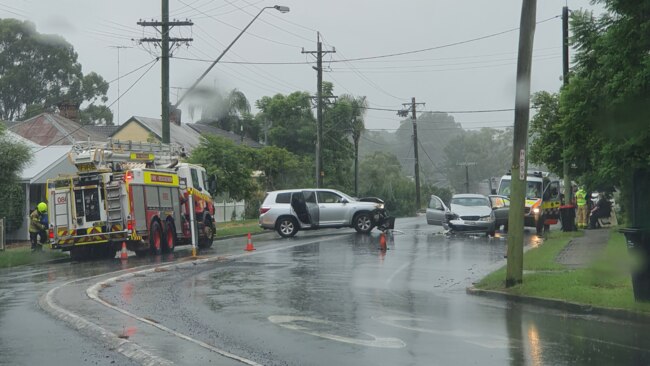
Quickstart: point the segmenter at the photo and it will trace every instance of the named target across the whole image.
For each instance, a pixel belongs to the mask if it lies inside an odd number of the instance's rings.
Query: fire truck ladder
[[[121,199],[121,182],[117,181],[113,181],[106,185],[106,195],[107,217],[107,231],[111,232],[113,231],[124,231],[123,223]],[[120,228],[117,230],[112,229],[116,227]]]

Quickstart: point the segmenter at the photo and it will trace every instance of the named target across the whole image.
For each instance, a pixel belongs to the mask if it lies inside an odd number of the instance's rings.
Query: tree
[[[564,133],[564,128],[560,113],[559,94],[542,91],[534,94],[532,98],[532,108],[538,112],[535,115],[531,120],[529,135],[529,154],[530,162],[538,164],[545,164],[549,171],[562,177],[563,171]]]
[[[564,153],[573,168],[571,176],[576,176],[578,181],[591,189],[601,189],[613,186],[621,187],[624,204],[631,199],[632,175],[638,171],[647,172],[650,165],[650,131],[646,125],[650,117],[650,92],[650,60],[648,56],[648,46],[650,42],[650,4],[646,1],[616,0],[596,0],[605,6],[606,12],[598,18],[589,12],[581,11],[573,12],[571,22],[573,33],[571,41],[576,51],[574,64],[568,85],[559,92],[559,123],[550,120],[552,116],[542,116],[546,125],[558,125],[556,131],[542,130],[539,137],[551,141],[554,131],[564,135]],[[545,104],[548,109],[553,109],[553,102],[549,99]],[[545,156],[552,165],[555,157]],[[644,201],[639,207],[648,206]]]
[[[100,75],[93,73],[83,76],[81,64],[77,60],[78,56],[71,45],[60,36],[39,34],[33,23],[14,19],[0,19],[0,118],[11,121],[23,119],[29,106],[30,114],[51,109],[64,102],[80,105],[87,102],[93,105],[98,101],[105,102],[108,85]],[[94,121],[93,116],[98,109],[96,106],[85,112],[87,121]],[[102,115],[105,123],[109,115],[104,111]],[[109,121],[112,123],[112,113]]]
[[[0,190],[0,217],[4,217],[7,219],[6,228],[8,232],[16,230],[22,225],[23,219],[24,197],[25,197],[23,189],[17,182],[18,174],[31,159],[32,154],[29,148],[23,144],[10,140],[3,127],[0,124],[0,156],[5,157],[0,160]]]
[[[286,96],[281,94],[277,94],[272,97],[265,96],[256,102],[256,106],[262,111],[255,118],[263,122],[267,127],[267,143],[274,146],[284,148],[293,153],[300,156],[311,156],[312,160],[315,153],[316,131],[316,122],[313,115],[312,116],[310,97],[307,92],[295,92]]]
[[[245,136],[246,136],[258,142],[261,128],[257,120],[250,114],[251,108],[250,104],[245,94],[237,89],[230,90],[225,96],[216,89],[207,87],[195,89],[191,94],[192,100],[189,104],[189,109],[190,117],[194,118],[195,112],[198,108],[201,112],[199,123],[212,125],[221,129]]]
[[[254,163],[255,169],[263,172],[262,180],[264,189],[268,191],[300,187],[307,187],[311,185],[313,181],[310,174],[312,166],[310,159],[302,158],[302,159],[285,149],[274,146],[267,146],[255,152]]]
[[[208,135],[202,137],[200,145],[193,150],[189,158],[189,162],[200,164],[204,166],[208,174],[217,177],[217,190],[212,194],[227,194],[232,198],[236,200],[244,200],[252,197],[259,188],[252,176],[253,176],[254,158],[255,153],[252,148],[242,145],[236,145],[230,140],[217,136]]]
[[[347,109],[349,110],[348,123],[348,130],[352,138],[354,146],[354,189],[355,195],[358,195],[359,163],[359,143],[362,133],[365,129],[364,118],[367,110],[368,104],[367,100],[365,96],[359,97],[355,97],[351,95],[345,94],[338,99],[337,103],[345,104]]]
[[[478,131],[466,131],[448,141],[444,150],[445,161],[442,165],[442,170],[456,192],[465,192],[467,169],[469,169],[469,182],[470,192],[477,192],[478,182],[496,176],[501,175],[507,170],[509,158],[512,153],[512,130],[503,131],[490,128],[483,128]],[[467,167],[460,165],[462,163],[475,163]]]

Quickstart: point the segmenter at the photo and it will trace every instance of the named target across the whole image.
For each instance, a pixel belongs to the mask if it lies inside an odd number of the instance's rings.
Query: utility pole
[[[175,26],[191,26],[194,24],[190,20],[169,22],[169,0],[161,0],[162,16],[162,21],[141,21],[137,22],[138,25],[155,27],[160,34],[161,38],[143,38],[139,40],[142,43],[146,42],[159,44],[161,48],[161,108],[162,130],[162,143],[170,143],[170,122],[169,73],[169,59],[173,45],[177,43],[184,43],[188,44],[194,39],[190,38],[171,38],[169,35],[170,30]]]
[[[419,164],[419,156],[418,154],[419,146],[417,134],[417,120],[416,111],[417,105],[425,106],[425,103],[416,103],[415,97],[412,97],[411,103],[403,103],[404,110],[398,111],[398,116],[407,117],[409,106],[412,114],[413,134],[414,154],[415,161],[414,170],[415,181],[416,187],[416,212],[421,208],[420,193],[420,187]]]
[[[509,213],[509,231],[507,243],[507,258],[506,287],[511,287],[521,283],[523,278],[523,226],[525,199],[525,190],[527,171],[527,161],[526,157],[527,145],[528,125],[530,110],[530,85],[532,61],[532,55],[536,16],[536,0],[523,0],[521,13],[516,85],[513,153],[511,170],[512,174],[511,191],[511,201]]]
[[[319,188],[322,186],[324,173],[322,165],[323,127],[323,115],[322,106],[323,102],[322,89],[322,74],[323,70],[322,65],[322,58],[324,54],[331,53],[336,53],[335,49],[328,51],[323,51],[319,32],[317,32],[317,51],[308,51],[302,50],[301,53],[316,54],[317,62],[317,66],[313,67],[317,72],[317,93],[316,97],[317,101],[317,135],[315,159],[316,167],[316,187]]]
[[[117,124],[119,125],[121,120],[120,119],[120,93],[120,80],[121,76],[120,71],[120,49],[124,49],[132,47],[122,46],[109,46],[109,47],[117,49]]]
[[[466,178],[465,187],[467,188],[465,189],[466,193],[470,193],[469,184],[469,166],[473,166],[476,165],[476,162],[460,162],[462,163],[458,163],[457,165],[466,167],[465,168]]]
[[[563,30],[562,34],[563,40],[563,85],[566,86],[569,80],[569,21],[569,10],[567,6],[564,6],[562,13],[562,24]],[[563,167],[564,189],[565,204],[570,204],[573,197],[571,184],[571,180],[569,174],[569,163],[568,159],[565,155],[563,158]]]

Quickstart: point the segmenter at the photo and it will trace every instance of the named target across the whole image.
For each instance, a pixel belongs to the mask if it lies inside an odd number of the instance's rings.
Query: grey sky
[[[171,66],[171,87],[189,87],[210,63],[185,59],[214,59],[263,6],[284,5],[291,7],[290,13],[282,14],[272,9],[266,10],[226,55],[223,61],[272,62],[296,62],[315,61],[311,55],[301,54],[301,49],[316,50],[316,30],[322,33],[325,50],[335,47],[337,52],[326,56],[325,61],[384,55],[435,47],[473,39],[518,28],[522,1],[459,1],[331,0],[327,1],[269,0],[170,0],[171,19],[191,19],[196,25],[173,30],[171,36],[195,38],[189,47],[183,46],[175,50]],[[514,104],[516,58],[518,30],[465,44],[402,56],[351,62],[325,62],[324,80],[333,82],[336,94],[366,95],[372,108],[399,109],[413,97],[426,104],[425,110],[455,111],[511,108]],[[75,0],[0,0],[0,16],[32,20],[40,33],[58,33],[74,46],[85,73],[96,71],[108,81],[117,78],[118,46],[132,47],[120,50],[120,74],[124,74],[149,62],[160,52],[150,44],[146,47],[130,40],[156,34],[135,24],[139,20],[160,19],[160,0],[123,0],[101,1]],[[316,74],[309,64],[277,65],[251,65],[219,63],[204,81],[225,90],[237,88],[244,92],[252,104],[262,96],[304,90],[315,94]],[[558,17],[539,24],[536,30],[532,90],[557,91],[561,83],[561,10],[566,0],[538,0],[537,21]],[[131,115],[160,118],[160,63],[158,63],[119,101],[120,115],[117,121],[117,102],[112,107],[117,123],[125,122]],[[512,126],[513,112],[453,115],[466,128]],[[393,112],[369,110],[366,119],[366,128],[396,129],[400,119]],[[119,80],[120,91],[124,93],[149,66]],[[588,0],[568,0],[570,9],[593,8]],[[109,104],[117,99],[118,82],[113,82],[109,91]],[[171,100],[175,102],[178,89],[172,89]],[[183,121],[189,121],[189,115],[184,108]]]

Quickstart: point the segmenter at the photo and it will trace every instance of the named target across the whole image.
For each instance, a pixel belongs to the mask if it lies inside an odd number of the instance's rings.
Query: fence
[[[227,222],[235,220],[239,220],[243,219],[245,207],[245,201],[239,201],[237,202],[233,201],[228,202],[215,202],[215,221],[219,223]]]

